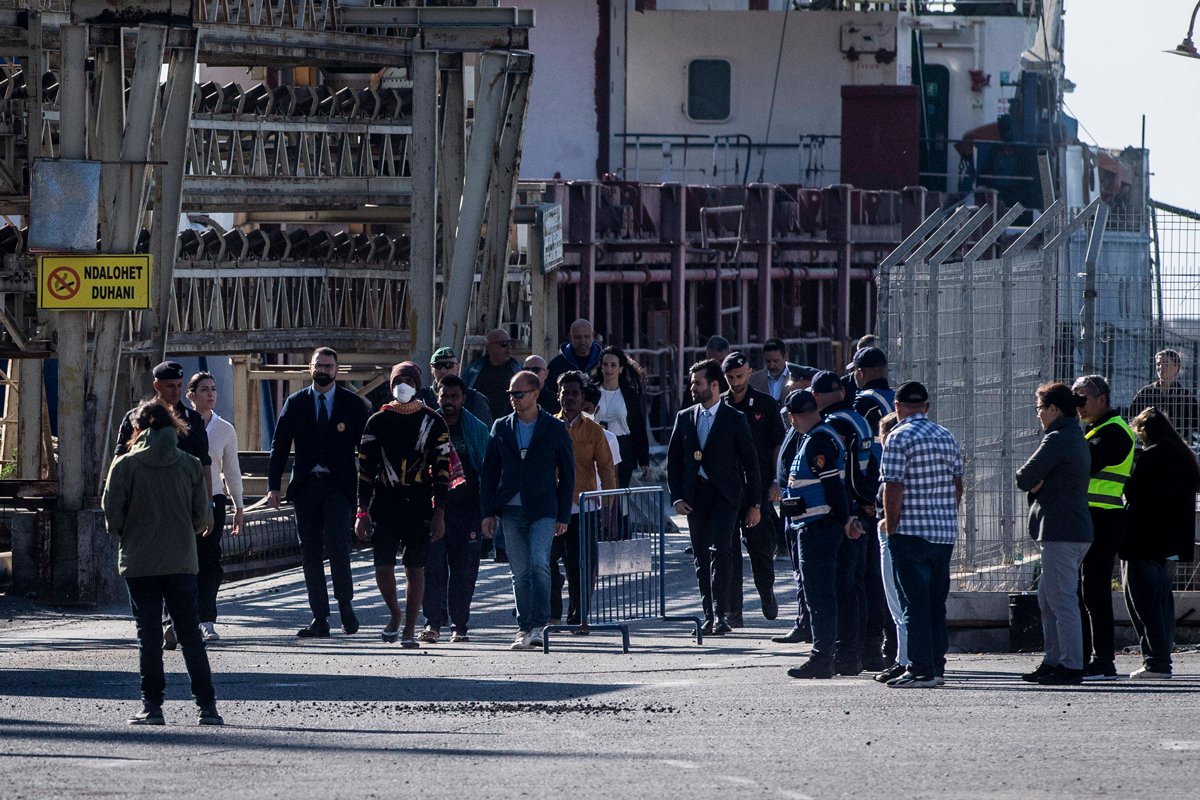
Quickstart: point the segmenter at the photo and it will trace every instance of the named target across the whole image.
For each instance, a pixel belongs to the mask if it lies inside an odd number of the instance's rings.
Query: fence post
[[[1107,221],[1108,205],[1101,202],[1096,212],[1088,241],[1085,259],[1085,268],[1086,272],[1083,313],[1083,374],[1094,374],[1097,370],[1096,349],[1097,345],[1096,326],[1097,265]]]

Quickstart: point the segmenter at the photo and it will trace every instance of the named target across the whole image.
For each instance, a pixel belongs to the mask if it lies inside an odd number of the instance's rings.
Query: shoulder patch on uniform
[[[817,454],[814,458],[814,462],[816,469],[821,470],[825,465],[826,460],[824,454]]]

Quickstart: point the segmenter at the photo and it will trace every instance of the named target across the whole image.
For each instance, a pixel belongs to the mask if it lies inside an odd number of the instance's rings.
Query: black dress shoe
[[[787,634],[779,636],[772,637],[771,641],[775,643],[785,643],[789,644],[800,643],[805,641],[803,629],[794,626]]]
[[[1056,665],[1049,665],[1045,663],[1041,663],[1031,672],[1020,675],[1022,680],[1031,683],[1038,683],[1041,678],[1058,670],[1060,667]]]
[[[741,611],[738,611],[727,614],[725,617],[726,624],[731,628],[740,628],[744,627],[743,615]]]
[[[1083,684],[1084,670],[1080,669],[1072,669],[1060,666],[1053,671],[1038,678],[1035,682],[1039,685],[1048,686],[1056,686],[1065,685],[1075,686]]]
[[[711,635],[716,636],[722,636],[732,632],[733,629],[727,621],[722,620],[715,623],[712,628]]]
[[[343,630],[346,635],[354,635],[359,629],[359,621],[352,607],[348,604],[340,608],[340,616]]]
[[[820,662],[810,659],[798,667],[789,669],[787,673],[790,677],[797,679],[831,679],[833,676],[833,669],[832,664],[825,662]]]
[[[327,621],[322,619],[313,619],[309,625],[298,630],[296,636],[302,638],[328,638],[330,635],[330,627]]]
[[[835,674],[842,676],[856,676],[862,673],[862,666],[857,662],[845,662],[835,664],[834,669]]]
[[[778,604],[773,592],[768,596],[763,598],[762,607],[762,615],[768,620],[775,620],[778,615]]]

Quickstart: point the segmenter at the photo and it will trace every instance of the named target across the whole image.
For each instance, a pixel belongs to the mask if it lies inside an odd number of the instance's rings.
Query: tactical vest
[[[790,470],[786,497],[802,499],[805,510],[800,514],[791,518],[792,523],[811,523],[827,516],[832,511],[821,479],[836,476],[840,476],[845,468],[845,450],[838,433],[822,421],[804,436]],[[825,465],[822,471],[816,473],[810,468],[807,451],[815,436],[823,433],[833,440],[837,453],[836,463]]]
[[[854,428],[858,442],[855,452],[850,455],[854,458],[858,472],[862,476],[867,476],[872,454],[872,446],[875,441],[868,423],[860,414],[847,409],[832,412],[825,417],[826,422],[831,418],[837,418],[843,420]]]
[[[1088,488],[1088,503],[1090,508],[1109,509],[1120,509],[1124,507],[1122,498],[1124,486],[1131,472],[1134,460],[1134,436],[1132,430],[1119,414],[1111,417],[1085,434],[1085,439],[1090,439],[1105,426],[1114,425],[1123,429],[1130,437],[1129,449],[1123,461],[1116,465],[1108,466],[1090,478]]]
[[[881,417],[894,412],[895,408],[894,398],[896,394],[892,388],[885,389],[868,389],[860,390],[856,395],[856,399],[864,397],[869,399],[881,409]],[[871,452],[877,464],[882,461],[882,444],[872,437]]]

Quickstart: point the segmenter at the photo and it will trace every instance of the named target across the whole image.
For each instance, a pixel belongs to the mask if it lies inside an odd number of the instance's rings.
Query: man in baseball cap
[[[438,395],[442,379],[448,375],[460,375],[460,362],[452,348],[445,346],[435,350],[431,356],[429,366],[432,379],[429,385],[419,391],[418,396],[425,404],[434,409],[438,409]],[[487,398],[472,388],[466,386],[463,407],[476,418],[490,429],[493,420]]]
[[[205,469],[203,470],[208,496],[212,498],[211,460],[205,424],[199,413],[182,403],[184,371],[182,365],[174,361],[163,361],[152,368],[154,393],[158,400],[172,410],[175,416],[187,424],[186,433],[179,436],[178,445],[179,449],[198,458]],[[122,455],[127,452],[134,434],[133,410],[129,410],[123,418],[118,430],[115,455]],[[164,649],[175,649],[179,640],[170,619],[164,611]],[[211,530],[206,530],[201,535],[208,536]]]

